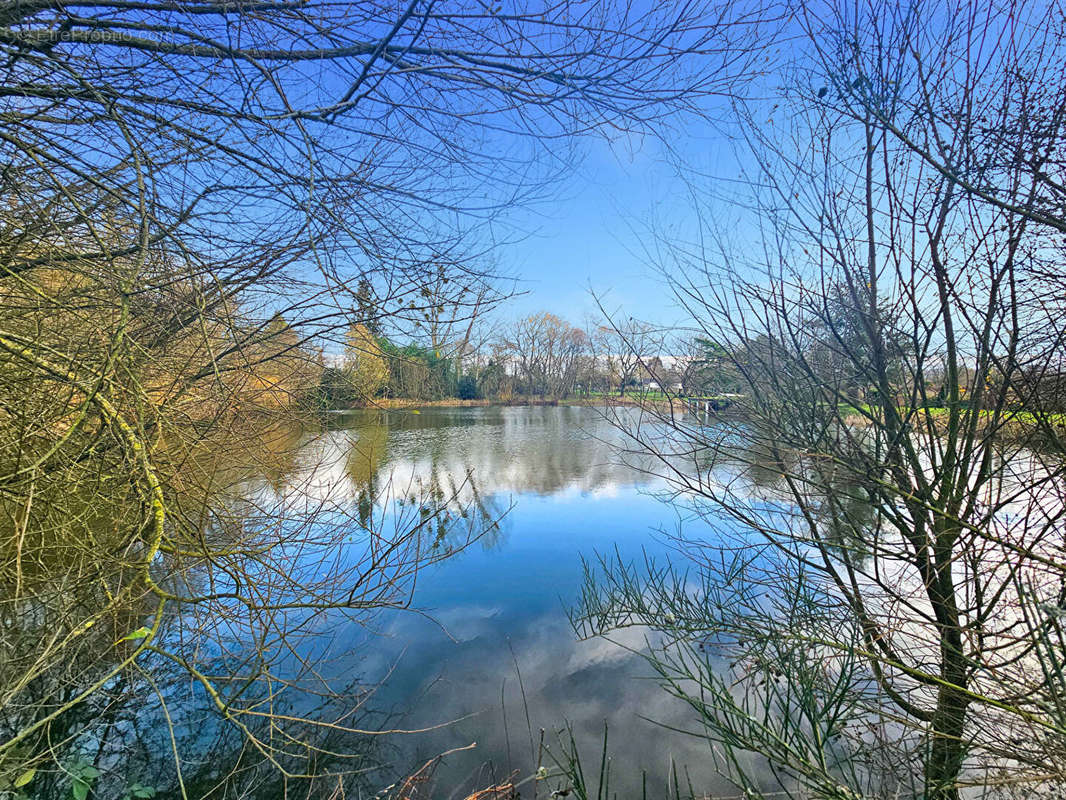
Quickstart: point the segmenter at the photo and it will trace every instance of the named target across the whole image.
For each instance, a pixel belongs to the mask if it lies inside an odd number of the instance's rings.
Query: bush
[[[316,395],[314,404],[322,408],[335,410],[350,408],[359,404],[361,397],[354,387],[349,373],[344,369],[329,367],[323,371]]]
[[[457,389],[458,398],[466,400],[478,399],[480,396],[477,381],[473,376],[465,375],[458,380]]]

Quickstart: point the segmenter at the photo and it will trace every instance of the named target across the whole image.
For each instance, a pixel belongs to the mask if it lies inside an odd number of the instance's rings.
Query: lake
[[[275,491],[298,485],[301,502],[364,504],[361,513],[381,522],[411,495],[451,498],[483,520],[478,538],[458,553],[423,570],[414,582],[411,611],[379,612],[367,626],[332,621],[333,673],[355,675],[379,685],[368,705],[388,717],[388,728],[433,730],[389,737],[390,759],[402,773],[440,753],[476,743],[476,748],[450,754],[436,769],[436,796],[460,795],[503,779],[512,768],[527,776],[535,769],[541,727],[547,743],[558,749],[557,733],[569,724],[587,762],[586,770],[597,771],[605,724],[609,732],[612,792],[638,795],[642,770],[648,771],[649,793],[661,794],[663,778],[676,768],[684,786],[686,767],[696,793],[724,788],[714,774],[707,742],[660,727],[690,728],[693,716],[657,685],[639,654],[647,632],[634,628],[609,641],[579,641],[566,613],[580,598],[583,558],[616,551],[626,558],[669,555],[668,541],[655,530],[676,530],[678,514],[655,494],[663,486],[639,460],[618,458],[619,431],[598,410],[581,406],[455,408],[353,412],[331,417],[327,428],[304,436],[293,473]]]

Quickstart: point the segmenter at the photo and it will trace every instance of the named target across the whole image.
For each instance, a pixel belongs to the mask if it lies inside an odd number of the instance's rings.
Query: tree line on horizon
[[[696,389],[696,373],[701,362],[699,356],[667,354],[667,333],[651,325],[630,319],[620,329],[607,322],[578,327],[551,312],[538,312],[507,323],[492,319],[475,320],[461,340],[439,340],[437,349],[422,341],[399,345],[361,322],[348,330],[343,356],[334,359],[338,364],[323,367],[316,400],[327,407],[353,407],[372,404],[380,398],[438,400],[447,398],[507,401],[515,399],[563,400],[594,395],[618,395],[651,389],[677,392]]]

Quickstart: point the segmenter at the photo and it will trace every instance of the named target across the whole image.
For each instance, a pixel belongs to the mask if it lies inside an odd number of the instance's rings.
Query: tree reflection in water
[[[381,608],[408,608],[414,579],[421,569],[460,549],[478,533],[476,526],[451,524],[469,516],[455,491],[413,486],[396,512],[376,520],[361,502],[317,493],[316,475],[331,465],[309,461],[318,432],[260,421],[241,431],[215,431],[201,442],[157,443],[153,459],[168,504],[159,549],[149,553],[136,533],[146,517],[142,497],[129,490],[128,476],[109,463],[109,453],[70,466],[79,476],[43,476],[37,483],[36,506],[7,507],[0,534],[18,545],[4,556],[0,658],[0,779],[31,785],[33,797],[77,796],[91,786],[100,798],[148,791],[179,796],[282,796],[290,790],[331,792],[339,786],[368,786],[383,750],[370,733],[388,726],[388,717],[369,713],[370,688],[352,671],[326,677],[329,662],[340,655],[325,624],[366,625]],[[368,492],[375,485],[372,468],[362,476]]]

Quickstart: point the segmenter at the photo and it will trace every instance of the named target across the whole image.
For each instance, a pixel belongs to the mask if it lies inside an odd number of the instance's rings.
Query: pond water
[[[446,751],[476,743],[476,748],[450,754],[436,770],[437,797],[490,785],[514,768],[528,776],[535,767],[534,745],[544,727],[546,742],[557,748],[556,732],[569,723],[591,769],[596,772],[605,724],[609,732],[612,794],[638,795],[642,771],[647,770],[650,795],[675,764],[682,777],[686,768],[697,793],[720,790],[706,742],[662,727],[692,728],[692,715],[658,686],[641,658],[625,647],[642,648],[645,631],[625,631],[612,641],[579,641],[566,614],[581,596],[582,558],[617,551],[624,557],[667,556],[668,543],[656,530],[676,530],[678,515],[655,494],[662,486],[638,463],[623,464],[615,450],[620,434],[595,408],[563,407],[458,408],[355,412],[331,419],[330,429],[309,436],[301,447],[302,490],[335,499],[369,497],[380,507],[410,492],[451,493],[497,522],[461,552],[420,572],[413,593],[413,606],[421,612],[399,611],[379,614],[368,628],[338,622],[332,638],[350,655],[333,669],[350,670],[379,685],[372,706],[392,713],[390,727],[434,730],[391,738],[396,764],[409,767]]]

